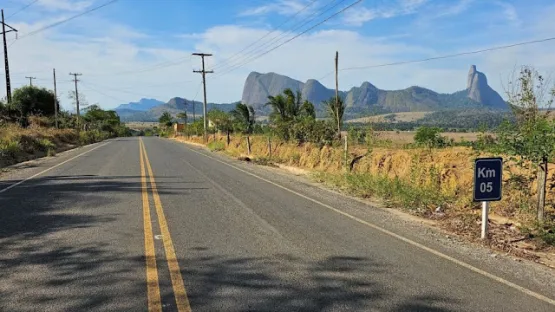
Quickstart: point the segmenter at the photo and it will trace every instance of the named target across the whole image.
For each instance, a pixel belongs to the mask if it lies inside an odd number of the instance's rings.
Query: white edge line
[[[458,265],[466,268],[474,272],[517,290],[542,301],[555,306],[555,300],[540,294],[490,273],[457,259],[400,235],[390,231],[340,210],[300,193],[281,185],[233,165],[218,159],[195,150],[187,146],[186,147],[187,149],[228,166],[285,190],[298,196],[322,206],[339,214],[393,237],[405,242],[411,245],[426,251],[439,257],[452,262]]]
[[[75,156],[60,163],[46,169],[23,180],[13,184],[5,188],[0,190],[0,194],[5,192],[26,182],[47,172],[73,160],[90,152],[106,145],[110,143],[112,141],[110,141],[100,145],[99,145],[89,150]]]

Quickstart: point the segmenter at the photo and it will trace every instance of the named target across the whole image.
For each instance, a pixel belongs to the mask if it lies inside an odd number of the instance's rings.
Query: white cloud
[[[356,8],[346,11],[343,16],[343,23],[347,25],[356,26],[361,26],[365,23],[375,19],[386,18],[391,18],[416,13],[419,8],[425,5],[429,1],[425,0],[400,0],[393,5],[389,5],[370,9],[366,7]]]
[[[244,81],[250,71],[267,72],[276,72],[304,81],[313,78],[319,79],[334,69],[333,62],[335,51],[339,51],[340,68],[380,64],[478,49],[486,46],[467,46],[463,48],[450,48],[441,52],[429,47],[405,43],[406,37],[368,37],[354,30],[324,30],[305,35],[254,61],[247,63],[226,75],[221,75],[228,67],[213,65],[226,61],[226,64],[243,64],[242,60],[248,59],[250,48],[231,59],[227,59],[267,33],[267,28],[230,25],[215,26],[193,34],[175,35],[171,42],[154,46],[147,34],[114,22],[104,21],[92,17],[80,19],[79,24],[90,32],[77,34],[74,30],[71,35],[64,32],[64,27],[56,28],[19,41],[10,48],[11,79],[15,88],[28,83],[24,76],[37,76],[36,85],[52,88],[52,68],[56,67],[58,75],[58,92],[63,105],[68,108],[67,92],[74,88],[68,72],[83,72],[81,87],[90,103],[99,103],[105,107],[113,107],[124,102],[136,101],[142,97],[155,98],[166,101],[175,96],[201,99],[200,76],[191,71],[200,67],[200,59],[189,55],[194,51],[213,53],[213,57],[207,58],[207,68],[216,70],[214,74],[207,75],[208,102],[232,102],[241,98]],[[382,89],[403,89],[415,84],[441,92],[453,92],[466,87],[466,76],[470,65],[474,64],[487,75],[493,88],[502,93],[502,80],[515,65],[528,64],[533,65],[543,72],[555,71],[555,65],[549,57],[553,42],[497,51],[490,53],[430,62],[340,72],[340,89],[347,90],[367,80]],[[554,11],[545,9],[544,15],[534,15],[534,23],[530,23],[531,33],[538,35],[540,28],[547,34],[553,28],[553,20],[546,17]],[[493,46],[512,43],[520,39],[515,37],[500,41],[495,37],[486,45]],[[195,43],[190,51],[172,47],[180,40]],[[20,29],[36,29],[39,25],[48,24],[43,21],[36,24],[19,24]],[[333,74],[320,80],[329,87],[333,87]],[[95,32],[95,25],[103,24],[102,32]],[[0,87],[0,98],[5,95],[5,89]],[[0,74],[0,85],[4,85],[4,77]]]
[[[455,4],[451,5],[446,5],[438,8],[436,14],[433,14],[433,17],[444,17],[457,15],[462,13],[466,11],[471,5],[476,0],[458,0]]]
[[[282,15],[293,15],[295,14],[307,6],[311,2],[296,0],[279,0],[279,1],[265,5],[260,6],[247,9],[239,13],[239,16],[256,16],[265,15],[271,13],[276,13]]]
[[[43,8],[52,11],[81,11],[91,6],[94,2],[94,0],[84,0],[80,1],[64,0],[39,0],[36,4]]]
[[[512,4],[500,1],[499,1],[495,3],[500,6],[503,10],[503,14],[507,20],[519,26],[521,22],[518,16],[518,14],[516,8]]]

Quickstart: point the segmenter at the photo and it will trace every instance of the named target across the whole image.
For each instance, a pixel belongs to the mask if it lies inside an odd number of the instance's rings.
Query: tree
[[[445,138],[440,135],[441,129],[437,127],[422,126],[418,128],[414,137],[414,141],[419,145],[423,145],[430,148],[435,147],[441,147],[445,145]]]
[[[47,89],[31,86],[25,86],[15,90],[13,94],[11,105],[13,109],[18,111],[21,118],[25,118],[30,115],[52,116],[55,112],[55,107],[56,99],[53,93]]]
[[[314,105],[310,102],[306,100],[303,103],[301,91],[294,92],[288,88],[283,91],[283,93],[276,96],[269,96],[266,105],[272,107],[272,112],[270,115],[270,121],[277,123],[285,121],[286,122],[297,120],[300,118],[315,118],[315,112]]]
[[[237,127],[242,133],[247,135],[247,143],[248,153],[250,154],[251,150],[250,145],[250,135],[253,131],[255,122],[255,112],[252,106],[241,103],[237,103],[236,108],[230,112],[234,122]]]
[[[187,121],[188,116],[186,112],[181,112],[176,115],[177,120],[178,119],[183,120],[186,125]]]
[[[231,115],[218,109],[214,109],[209,111],[207,115],[210,121],[214,124],[215,128],[219,131],[226,132],[227,138],[227,143],[229,146],[230,140],[230,133],[233,128],[233,124]],[[254,111],[253,114],[254,117]]]
[[[523,66],[517,79],[512,78],[506,91],[508,98],[508,102],[515,116],[516,122],[512,123],[508,121],[504,122],[498,129],[499,146],[502,152],[519,157],[519,162],[522,166],[523,161],[528,161],[537,168],[537,220],[541,222],[544,218],[544,212],[548,166],[548,162],[555,154],[555,124],[550,115],[550,109],[555,97],[555,86],[549,87],[543,77],[533,67]]]
[[[160,117],[159,120],[160,125],[166,127],[171,127],[173,124],[173,118],[171,114],[169,112],[165,111],[164,111]]]
[[[333,121],[337,128],[337,134],[339,138],[341,134],[341,130],[343,123],[343,118],[345,110],[345,106],[344,101],[341,97],[337,98],[334,96],[328,100],[323,102],[327,110],[328,115]]]

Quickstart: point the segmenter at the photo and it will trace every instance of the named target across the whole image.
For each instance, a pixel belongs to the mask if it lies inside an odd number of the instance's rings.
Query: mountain
[[[115,108],[115,111],[120,112],[120,111],[124,112],[135,111],[146,111],[154,107],[164,104],[164,102],[154,99],[149,99],[143,98],[136,102],[131,102],[127,104],[122,104]]]
[[[120,116],[122,121],[149,121],[153,122],[158,120],[162,113],[167,111],[174,116],[181,112],[186,112],[191,120],[193,119],[193,115],[197,117],[203,116],[203,103],[198,101],[193,101],[179,97],[175,97],[166,102],[153,107],[145,111],[141,111],[125,109],[117,111]],[[232,110],[235,106],[237,102],[229,104],[223,104],[207,103],[207,109],[219,109],[228,112]],[[194,108],[194,114],[192,113]]]
[[[490,107],[495,108],[506,108],[507,106],[506,102],[502,98],[499,94],[488,85],[486,76],[482,73],[477,71],[475,65],[472,65],[469,72],[467,82],[468,97],[477,102],[482,103]]]
[[[340,91],[339,95],[345,99],[348,114],[359,114],[373,112],[380,112],[384,113],[391,112],[431,111],[454,109],[472,109],[477,108],[500,109],[508,109],[507,105],[500,95],[489,86],[485,74],[477,71],[476,66],[472,64],[468,77],[467,89],[450,94],[442,94],[422,87],[414,86],[401,90],[382,90],[368,82],[363,82],[360,87],[354,87],[347,91]],[[252,105],[260,112],[267,112],[268,108],[264,106],[269,95],[275,96],[287,88],[301,91],[303,98],[312,102],[318,111],[323,111],[322,102],[335,95],[335,90],[327,88],[316,80],[311,79],[304,83],[286,76],[273,73],[262,74],[257,72],[251,72],[246,79],[243,90],[242,102]]]

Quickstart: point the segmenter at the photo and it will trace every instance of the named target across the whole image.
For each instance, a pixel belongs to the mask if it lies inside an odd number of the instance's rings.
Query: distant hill
[[[166,102],[153,107],[145,111],[141,111],[125,109],[116,109],[121,119],[126,122],[133,121],[157,121],[163,112],[168,112],[174,116],[181,112],[186,112],[192,121],[193,115],[193,108],[195,117],[199,117],[203,115],[203,103],[198,101],[193,101],[179,97],[175,97]],[[227,104],[223,104],[207,103],[207,109],[219,109],[223,111],[229,112],[235,107],[235,103]]]
[[[476,70],[476,66],[472,64],[467,79],[468,83],[466,89],[450,94],[442,94],[422,87],[414,86],[401,90],[382,90],[368,82],[363,82],[360,87],[354,87],[347,91],[338,92],[345,100],[348,114],[355,115],[367,114],[371,112],[376,113],[401,112],[432,111],[455,109],[508,109],[507,105],[500,95],[488,85],[486,75]],[[246,79],[243,90],[242,102],[252,105],[259,111],[263,113],[267,112],[268,108],[264,106],[268,96],[280,94],[285,88],[301,91],[304,98],[315,104],[317,110],[323,111],[322,102],[335,94],[334,89],[328,89],[316,80],[310,79],[306,83],[275,73],[262,74],[257,72],[252,72]]]
[[[126,104],[122,104],[115,108],[115,110],[119,112],[122,111],[128,111],[126,112],[135,111],[146,111],[154,107],[164,104],[164,103],[165,102],[154,99],[149,99],[143,98],[136,102],[131,102]]]

